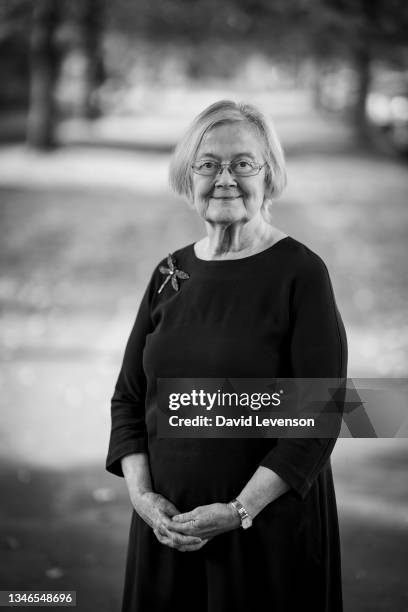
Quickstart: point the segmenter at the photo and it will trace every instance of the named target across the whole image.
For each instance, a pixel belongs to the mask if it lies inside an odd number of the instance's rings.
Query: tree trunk
[[[101,113],[95,97],[95,93],[98,86],[103,82],[104,76],[104,69],[101,44],[101,39],[103,19],[103,2],[100,0],[82,0],[82,5],[79,28],[80,28],[80,38],[84,56],[84,69],[82,98],[79,111],[81,116],[91,120],[96,117]]]
[[[55,125],[56,119],[55,96],[55,87],[58,73],[59,55],[55,39],[60,15],[60,0],[37,0],[34,4],[31,40],[30,90],[27,132],[27,143],[34,148],[44,150],[52,148],[55,144]]]
[[[371,82],[371,60],[368,42],[364,45],[358,46],[355,51],[354,59],[354,63],[357,75],[357,96],[354,108],[353,119],[356,135],[361,142],[366,143],[370,141],[370,128],[367,117],[366,110],[366,104]]]
[[[316,58],[312,65],[312,79],[311,83],[313,100],[314,108],[319,111],[326,110],[324,100],[324,82],[327,72],[327,66],[322,58]]]
[[[371,132],[366,112],[366,104],[371,84],[372,52],[375,42],[375,37],[379,27],[379,0],[363,0],[361,5],[363,21],[360,33],[356,38],[354,50],[354,60],[358,78],[358,91],[357,98],[354,110],[354,122],[357,136],[362,143],[371,144]]]

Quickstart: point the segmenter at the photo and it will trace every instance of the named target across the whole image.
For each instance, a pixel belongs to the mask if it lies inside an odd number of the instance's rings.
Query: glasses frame
[[[254,172],[250,174],[242,175],[237,174],[231,169],[231,165],[238,162],[211,162],[217,165],[218,169],[216,172],[209,174],[204,174],[198,171],[196,167],[197,162],[190,165],[195,173],[201,176],[213,177],[213,178],[222,172],[224,167],[227,168],[230,174],[236,177],[241,178],[256,176],[260,173],[261,169],[266,166],[266,161],[262,164],[256,164],[252,162],[246,162],[252,164]]]

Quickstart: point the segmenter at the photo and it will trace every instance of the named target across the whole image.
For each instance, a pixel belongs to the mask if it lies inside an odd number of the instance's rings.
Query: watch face
[[[247,517],[242,520],[242,526],[245,530],[246,529],[252,526],[252,519],[249,517]]]

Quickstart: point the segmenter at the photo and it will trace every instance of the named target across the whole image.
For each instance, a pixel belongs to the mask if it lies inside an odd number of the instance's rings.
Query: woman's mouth
[[[211,199],[224,200],[230,200],[237,199],[241,197],[240,195],[236,195],[226,194],[224,195],[216,195],[210,196],[213,198]]]

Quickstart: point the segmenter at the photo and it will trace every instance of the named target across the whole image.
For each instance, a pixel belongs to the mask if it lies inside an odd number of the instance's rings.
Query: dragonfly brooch
[[[178,279],[182,279],[184,280],[189,278],[189,274],[177,268],[175,259],[170,253],[167,258],[167,263],[168,267],[160,266],[159,269],[160,273],[166,275],[166,277],[164,281],[158,290],[159,294],[171,279],[171,284],[174,290],[177,291],[179,290],[179,283]]]

